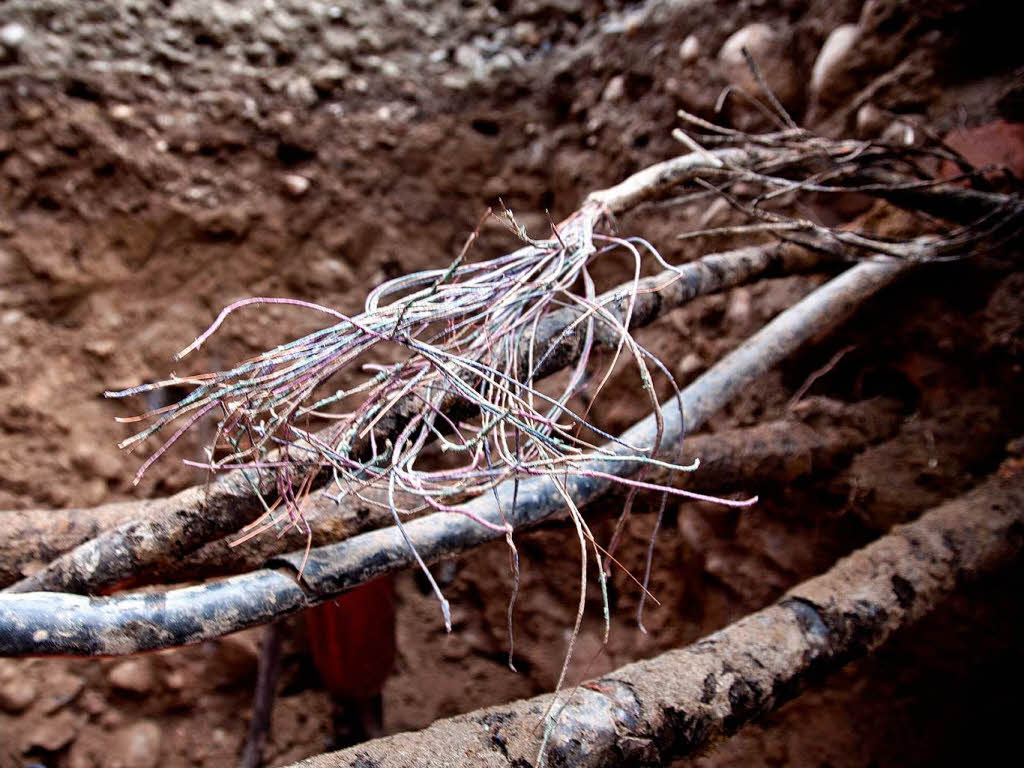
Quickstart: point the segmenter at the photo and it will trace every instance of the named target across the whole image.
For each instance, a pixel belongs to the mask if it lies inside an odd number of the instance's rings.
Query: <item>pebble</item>
[[[185,689],[188,683],[188,678],[183,670],[178,669],[170,671],[165,677],[164,682],[165,686],[171,690],[178,691]]]
[[[285,92],[289,99],[304,106],[312,106],[317,102],[318,97],[312,84],[308,78],[303,76],[299,76],[288,81],[285,88]]]
[[[28,33],[27,29],[21,24],[14,22],[4,25],[0,30],[0,45],[9,52],[14,53],[20,49],[26,40]]]
[[[154,768],[159,764],[162,741],[161,729],[154,721],[142,720],[115,731],[110,740],[109,759],[106,765],[110,768]]]
[[[0,709],[9,713],[16,714],[28,708],[36,698],[36,687],[32,680],[24,676],[16,676],[0,685]]]
[[[886,116],[880,109],[870,102],[861,106],[857,112],[856,117],[856,128],[858,136],[862,138],[872,138],[876,137],[884,130],[886,123]]]
[[[134,115],[134,109],[131,105],[125,104],[115,104],[109,108],[109,114],[112,119],[122,122],[130,120]]]
[[[750,322],[752,314],[752,298],[749,289],[744,287],[740,287],[733,290],[729,298],[725,313],[725,316],[728,321],[740,327],[744,327]]]
[[[441,81],[446,88],[453,90],[464,90],[468,88],[471,82],[470,78],[467,74],[460,72],[448,72],[442,76]]]
[[[154,683],[154,678],[152,670],[147,660],[141,659],[130,659],[119,663],[110,669],[107,675],[108,682],[117,689],[138,694],[145,694],[152,690]]]
[[[88,341],[84,345],[84,349],[91,354],[99,358],[104,359],[108,358],[116,351],[117,347],[116,341],[109,339],[93,339]]]
[[[698,39],[695,35],[691,34],[680,44],[679,51],[679,55],[680,59],[684,65],[692,64],[699,58],[700,52],[700,44]]]
[[[483,55],[476,46],[464,43],[458,46],[455,52],[454,57],[455,62],[462,67],[474,72],[483,68]]]
[[[518,44],[528,47],[538,47],[543,40],[535,24],[528,21],[519,21],[513,26],[512,31],[513,37]]]
[[[602,100],[606,102],[613,103],[621,100],[625,93],[625,78],[621,75],[616,75],[609,80],[602,94]]]
[[[200,212],[195,215],[195,222],[203,231],[215,237],[222,238],[241,238],[247,233],[252,225],[252,215],[246,208],[235,206],[221,206],[216,208]],[[204,189],[195,201],[201,201],[206,194]]]
[[[307,192],[311,184],[310,180],[306,177],[298,174],[287,174],[282,177],[282,182],[288,194],[294,197],[301,197]]]
[[[901,120],[895,120],[884,129],[880,137],[881,141],[887,143],[905,146],[913,146],[917,141],[918,137],[916,132],[911,125]]]
[[[681,379],[685,380],[706,367],[704,360],[697,353],[691,352],[683,357],[678,367],[677,372]]]
[[[856,82],[851,76],[850,58],[858,43],[861,33],[860,27],[855,24],[844,24],[834,29],[824,43],[813,65],[810,86],[812,96],[819,102],[831,104],[837,103],[856,87]]]
[[[330,54],[341,59],[347,59],[355,53],[359,44],[359,40],[355,32],[344,28],[331,26],[324,31],[324,46]]]
[[[725,75],[733,85],[756,97],[763,97],[760,87],[749,66],[743,53],[744,48],[751,54],[770,89],[784,106],[794,106],[802,97],[802,83],[788,53],[788,42],[785,36],[764,23],[754,23],[741,28],[726,40],[719,52],[718,58]]]

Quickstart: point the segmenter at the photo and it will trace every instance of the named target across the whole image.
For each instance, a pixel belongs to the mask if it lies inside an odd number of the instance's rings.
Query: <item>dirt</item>
[[[455,255],[485,208],[501,199],[535,235],[572,211],[586,193],[680,150],[670,136],[678,108],[749,129],[764,119],[734,96],[714,113],[727,76],[714,57],[728,36],[751,21],[763,21],[783,35],[794,73],[808,72],[829,31],[861,17],[872,44],[852,67],[856,87],[823,106],[800,84],[792,109],[838,136],[874,130],[861,116],[867,100],[884,113],[883,130],[927,129],[942,134],[1020,118],[1021,64],[990,3],[913,3],[844,1],[603,3],[586,1],[345,3],[49,2],[0,5],[0,479],[0,508],[66,508],[169,494],[203,479],[177,459],[198,457],[205,434],[190,436],[133,487],[140,456],[121,454],[115,444],[134,430],[113,418],[135,414],[142,404],[107,400],[102,392],[166,377],[174,356],[232,300],[255,295],[292,295],[354,314],[371,285],[404,272],[443,265]],[[672,505],[658,543],[645,634],[636,629],[637,592],[621,573],[612,583],[612,640],[600,644],[600,597],[592,584],[586,623],[568,680],[574,681],[697,639],[768,602],[896,523],[969,488],[996,467],[1022,426],[1023,282],[1009,251],[982,260],[922,270],[875,300],[844,330],[790,360],[710,422],[709,432],[785,416],[792,395],[842,348],[851,348],[808,392],[839,405],[883,395],[898,402],[904,423],[896,436],[792,485],[735,489],[762,496],[758,507],[742,513],[704,504]],[[0,660],[0,766],[210,766],[236,762],[246,730],[256,668],[258,631],[212,643],[140,657],[126,673],[120,660]],[[702,759],[703,766],[745,763],[856,766],[949,762],[970,750],[971,733],[934,732],[938,718],[983,723],[971,704],[983,692],[1010,706],[1012,684],[990,691],[978,679],[1019,661],[1019,624],[1003,585],[988,585]],[[423,727],[440,717],[553,689],[576,606],[577,545],[554,525],[522,537],[523,583],[515,621],[517,673],[506,668],[507,552],[498,544],[467,556],[442,573],[454,612],[454,633],[445,635],[437,605],[410,573],[397,578],[398,659],[383,692],[385,733]],[[640,333],[643,343],[673,366],[683,384],[824,279],[798,275],[698,300]],[[331,746],[333,705],[311,662],[303,619],[287,620],[283,674],[266,753],[267,765],[283,765]],[[226,365],[317,327],[315,316],[271,307],[230,323],[192,364],[197,370]],[[647,236],[670,262],[693,258],[708,242],[674,240],[687,214],[718,226],[729,212],[647,208],[619,221],[620,230]],[[647,414],[644,402],[622,383],[610,391],[601,426],[616,432]],[[650,499],[631,523],[622,562],[640,569],[652,520]],[[493,225],[474,247],[481,253],[505,252],[511,236]],[[610,498],[590,512],[605,540],[622,498]],[[622,282],[624,263],[608,262],[594,272],[602,287]],[[691,33],[700,41],[696,60],[685,62],[679,48]],[[984,723],[995,741],[1013,732]],[[987,130],[986,136],[1018,137],[1019,130]],[[1020,157],[1019,144],[991,157]]]

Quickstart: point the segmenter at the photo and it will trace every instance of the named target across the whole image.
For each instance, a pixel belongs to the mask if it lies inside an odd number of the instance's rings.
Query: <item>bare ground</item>
[[[114,444],[131,432],[112,418],[134,410],[101,398],[102,391],[165,376],[172,358],[227,302],[249,295],[295,295],[354,313],[371,284],[403,272],[446,264],[485,208],[500,196],[536,234],[572,210],[586,192],[677,151],[668,134],[679,106],[709,118],[727,78],[714,57],[726,36],[753,19],[783,30],[795,72],[807,72],[830,29],[861,16],[859,2],[649,3],[637,6],[555,1],[511,3],[259,4],[9,2],[0,7],[0,24],[20,23],[27,35],[0,65],[0,508],[82,507],[118,499],[168,494],[201,479],[174,459],[198,454],[198,438],[130,487],[140,457],[120,455]],[[636,593],[621,575],[614,580],[612,641],[600,645],[600,595],[592,594],[571,681],[692,641],[763,605],[891,526],[971,486],[996,467],[1021,429],[1022,280],[1000,253],[983,262],[924,271],[875,300],[848,329],[790,361],[712,421],[710,432],[785,417],[791,395],[840,348],[854,348],[810,392],[839,406],[811,408],[799,418],[826,423],[850,403],[882,395],[897,402],[901,424],[894,437],[790,483],[736,488],[762,497],[755,510],[739,513],[696,503],[673,506],[658,544],[647,635],[635,629]],[[958,763],[983,753],[977,734],[997,743],[1013,734],[1005,722],[1019,684],[1020,620],[1013,574],[965,593],[924,624],[699,760],[702,765],[763,764],[856,766]],[[0,766],[212,766],[235,762],[246,728],[255,670],[256,632],[222,641],[123,661],[0,660]],[[523,536],[524,581],[516,625],[518,674],[505,667],[506,551],[497,545],[467,556],[447,575],[456,631],[445,636],[436,605],[410,573],[398,579],[398,662],[383,694],[386,732],[422,727],[439,717],[551,690],[557,679],[575,604],[575,545],[558,526]],[[985,3],[937,3],[924,12],[909,4],[877,2],[864,15],[877,55],[854,70],[876,106],[945,134],[998,119],[1021,120],[1009,53]],[[794,276],[702,299],[643,332],[643,341],[688,380],[821,280]],[[281,765],[328,748],[332,705],[311,664],[302,618],[288,621],[284,673],[267,747],[268,764]],[[194,365],[205,368],[232,362],[316,327],[304,313],[270,309],[229,327]],[[652,240],[671,262],[693,257],[700,243],[673,241],[683,216],[647,209],[619,224]],[[811,103],[800,84],[792,108],[839,133],[859,130],[848,92],[831,105]],[[610,394],[603,426],[616,431],[646,414],[624,384]],[[639,568],[652,518],[642,513],[632,522],[623,561]],[[478,251],[495,254],[509,245],[507,232],[485,230]],[[678,47],[691,32],[701,41],[697,60],[683,64]],[[734,105],[723,118],[751,126],[757,115]],[[590,514],[606,522],[622,500],[608,499]],[[597,276],[610,285],[624,276],[611,264]]]

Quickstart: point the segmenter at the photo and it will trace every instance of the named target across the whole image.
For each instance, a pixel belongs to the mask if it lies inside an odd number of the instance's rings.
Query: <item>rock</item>
[[[919,137],[913,126],[902,120],[895,120],[885,128],[880,137],[882,142],[904,146],[914,146],[917,142]]]
[[[115,104],[109,108],[108,113],[112,119],[120,122],[124,122],[130,120],[134,116],[135,112],[134,108],[130,105],[126,104]]]
[[[59,671],[46,677],[45,696],[41,698],[41,711],[46,714],[50,714],[67,705],[79,695],[85,686],[85,682],[83,678],[65,671]]]
[[[851,75],[851,55],[855,49],[861,36],[861,28],[855,24],[844,24],[834,29],[827,38],[818,55],[813,66],[810,85],[812,97],[820,103],[835,104],[856,88],[857,82]]]
[[[220,206],[212,209],[201,211],[195,214],[195,223],[204,232],[212,237],[223,239],[240,239],[247,234],[253,223],[250,211],[241,206],[234,205],[230,206]]]
[[[126,719],[122,709],[111,707],[100,713],[99,718],[99,723],[106,729],[111,730],[122,725]]]
[[[107,359],[116,351],[117,347],[116,341],[109,339],[91,339],[84,344],[84,349],[91,354],[100,359]]]
[[[886,123],[886,115],[873,104],[869,102],[860,107],[856,116],[856,128],[858,136],[862,138],[875,138],[884,130]]]
[[[311,183],[307,177],[297,174],[287,174],[282,177],[282,182],[288,194],[294,197],[300,197],[308,191]]]
[[[150,665],[146,659],[130,659],[119,663],[109,670],[107,677],[108,682],[115,688],[120,690],[138,694],[144,694],[150,692],[154,685],[154,676]]]
[[[9,713],[16,714],[26,709],[36,698],[36,687],[32,680],[22,675],[13,678],[0,685],[0,709]]]
[[[20,51],[28,35],[27,29],[21,24],[14,22],[4,25],[0,30],[0,60],[7,62],[15,61],[19,58]]]
[[[467,43],[458,46],[455,51],[454,58],[455,62],[462,67],[474,73],[483,69],[483,55],[477,47]]]
[[[681,380],[687,380],[698,372],[707,367],[704,361],[697,353],[691,352],[683,357],[677,369],[677,374]]]
[[[331,55],[343,60],[349,59],[358,49],[359,41],[356,33],[346,28],[331,26],[324,31],[324,46]]]
[[[698,39],[695,35],[691,34],[680,44],[679,51],[679,55],[681,62],[685,65],[691,64],[699,58],[700,52],[700,44]]]
[[[745,287],[738,287],[732,291],[729,297],[725,313],[725,317],[727,321],[741,328],[746,327],[750,322],[752,315],[752,297],[749,289]]]
[[[538,47],[543,40],[535,24],[528,21],[519,21],[512,27],[512,35],[515,41],[520,45],[528,47]]]
[[[103,694],[96,690],[87,690],[82,696],[79,702],[79,707],[84,711],[91,715],[99,715],[107,709],[107,702]]]
[[[164,683],[167,688],[174,691],[180,691],[186,688],[189,679],[183,670],[177,669],[166,674],[164,678]]]
[[[312,76],[312,83],[317,90],[324,92],[328,92],[337,87],[341,86],[350,74],[349,68],[342,64],[334,63],[325,65],[315,70]]]
[[[154,768],[159,763],[162,743],[162,736],[160,728],[154,721],[142,720],[115,731],[110,740],[109,756],[106,765],[110,768]]]
[[[606,102],[613,103],[619,101],[625,94],[625,78],[621,75],[616,75],[609,80],[602,94],[602,100]]]
[[[471,82],[470,78],[467,74],[460,72],[449,72],[442,76],[441,83],[447,88],[453,90],[464,90],[468,88]]]
[[[788,36],[775,30],[765,23],[755,23],[742,28],[729,37],[719,51],[718,59],[726,76],[732,84],[752,96],[763,96],[761,89],[748,64],[743,52],[745,48],[754,59],[768,86],[781,103],[787,107],[793,107],[802,100],[802,82],[788,53],[789,43]]]
[[[288,81],[285,87],[285,93],[290,100],[307,107],[312,106],[317,103],[318,97],[312,84],[308,78],[303,76],[298,76]]]
[[[360,51],[365,52],[381,52],[385,47],[385,43],[383,38],[377,30],[372,28],[366,28],[359,31],[357,38]]]
[[[68,711],[63,711],[54,717],[44,719],[31,728],[25,736],[23,742],[23,752],[27,752],[33,749],[40,749],[45,751],[54,752],[63,748],[76,738],[83,722],[83,717]]]

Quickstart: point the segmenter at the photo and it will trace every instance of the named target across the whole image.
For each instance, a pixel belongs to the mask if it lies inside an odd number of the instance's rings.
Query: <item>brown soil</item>
[[[356,313],[369,286],[400,273],[447,264],[487,205],[500,197],[535,234],[573,210],[584,194],[678,150],[668,135],[679,106],[709,118],[726,80],[714,57],[728,35],[750,21],[764,21],[784,32],[795,72],[807,72],[830,29],[858,18],[861,3],[841,1],[604,3],[587,1],[331,3],[58,2],[2,4],[0,24],[20,23],[27,37],[0,57],[0,508],[74,507],[168,494],[202,479],[175,459],[198,456],[204,435],[194,435],[132,488],[138,457],[119,453],[115,444],[132,432],[113,417],[135,413],[136,404],[105,401],[101,392],[166,376],[172,357],[230,301],[253,295],[292,295]],[[646,635],[635,628],[636,591],[621,574],[612,583],[612,640],[601,646],[600,597],[594,586],[570,681],[687,643],[759,607],[890,526],[970,487],[997,466],[1023,425],[1024,285],[1008,252],[983,261],[922,270],[873,302],[842,332],[792,359],[712,421],[709,432],[783,417],[792,394],[840,348],[853,347],[810,391],[828,403],[804,418],[829,420],[845,404],[882,395],[898,401],[903,421],[897,435],[793,485],[736,488],[762,496],[760,505],[743,513],[703,504],[671,505],[658,546]],[[951,763],[970,757],[982,727],[988,743],[1012,738],[1005,714],[1019,690],[1020,618],[1017,575],[975,588],[871,659],[859,663],[697,762],[703,765],[764,764],[855,766]],[[0,660],[0,766],[217,766],[236,762],[245,735],[256,667],[258,631],[215,642],[123,660]],[[522,537],[523,581],[515,626],[517,673],[505,666],[508,567],[502,544],[472,553],[444,572],[455,632],[445,635],[437,605],[410,573],[398,578],[398,661],[383,693],[385,732],[418,728],[447,715],[553,689],[576,606],[577,544],[554,524]],[[871,2],[864,18],[878,55],[855,69],[861,86],[893,72],[870,96],[875,105],[940,133],[1022,116],[1004,32],[987,4]],[[641,333],[644,345],[675,367],[683,384],[821,281],[818,275],[773,280],[696,301]],[[283,673],[266,751],[267,765],[282,765],[330,747],[332,704],[311,663],[303,620],[287,620]],[[192,365],[203,370],[231,363],[317,327],[306,313],[271,308],[230,324]],[[648,209],[619,222],[620,230],[650,238],[670,262],[694,257],[702,243],[674,241],[684,214]],[[648,406],[624,383],[609,393],[601,425],[616,432],[645,415]],[[800,96],[792,107],[839,134],[858,130],[848,95],[826,110]],[[654,510],[643,499],[622,552],[624,564],[640,569]],[[611,498],[588,512],[605,540],[621,499]],[[480,254],[504,252],[510,236],[494,226],[476,244]],[[678,47],[691,32],[700,38],[700,57],[683,65]],[[758,116],[733,101],[724,119],[752,127]],[[596,273],[604,286],[624,280],[623,265],[610,262]]]

